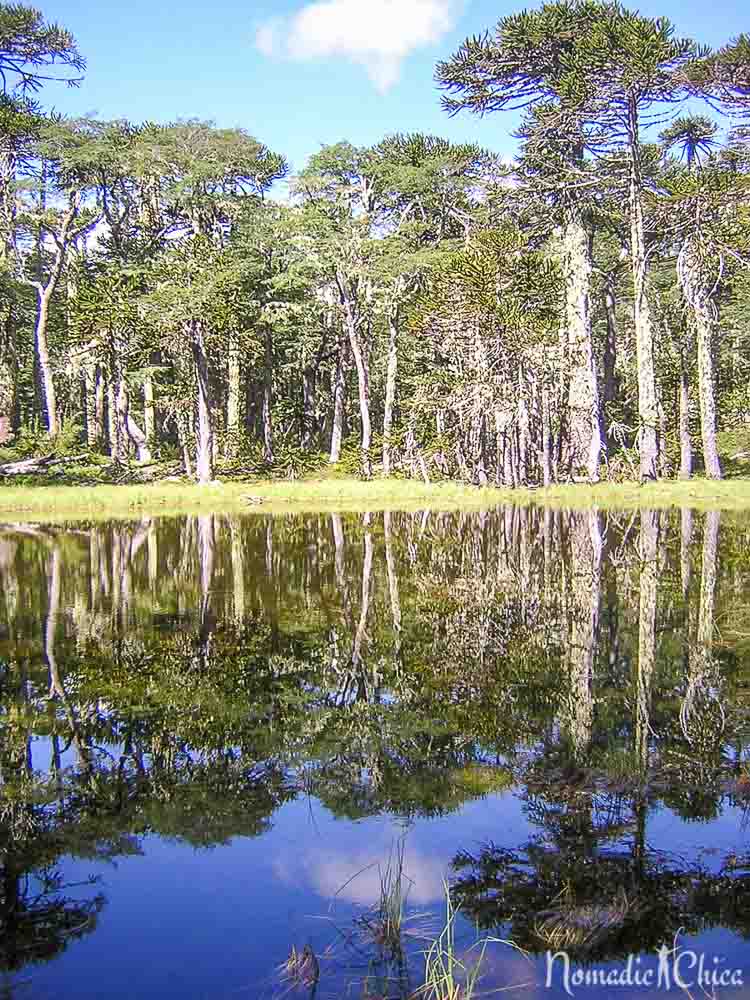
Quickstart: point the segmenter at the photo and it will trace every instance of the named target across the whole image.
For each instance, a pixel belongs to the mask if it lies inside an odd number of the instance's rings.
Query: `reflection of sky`
[[[204,851],[147,836],[144,856],[121,859],[106,868],[81,860],[69,865],[70,878],[83,878],[95,870],[104,876],[100,889],[108,899],[95,932],[72,944],[58,961],[21,972],[19,1000],[28,995],[37,1000],[100,1000],[226,1000],[245,997],[261,1000],[271,995],[274,968],[284,961],[292,944],[310,943],[322,955],[351,917],[379,897],[378,867],[354,875],[369,865],[384,865],[405,827],[390,817],[375,817],[354,822],[336,819],[314,800],[303,799],[285,805],[274,815],[272,829],[261,837],[237,840],[227,846]],[[521,845],[529,833],[520,802],[508,793],[467,804],[460,813],[433,820],[416,820],[405,832],[405,871],[414,883],[407,906],[442,917],[442,881],[457,850],[475,850],[488,839],[505,846]],[[694,855],[699,847],[735,848],[743,837],[736,814],[713,824],[680,824],[667,813],[648,816],[649,844]],[[504,945],[492,945],[486,955],[487,983],[496,988],[526,984],[517,997],[560,1000],[565,996],[558,976],[552,990],[544,989],[544,959],[528,961]],[[750,946],[720,929],[703,935],[700,941],[738,967],[746,967],[750,984]],[[635,999],[653,994],[625,989],[603,993],[588,989],[575,994],[584,1000]],[[461,948],[472,940],[469,926],[461,926]],[[728,994],[721,995],[750,998],[750,992]]]
[[[367,848],[354,847],[333,853],[321,847],[304,848],[294,859],[284,856],[274,860],[273,868],[281,882],[287,885],[301,884],[313,890],[320,896],[366,906],[376,903],[379,897],[381,883],[389,864],[389,846],[377,840]],[[408,903],[421,905],[437,902],[443,895],[443,881],[447,875],[447,869],[433,856],[422,854],[410,847],[404,851],[403,870],[409,885]]]
[[[106,867],[79,860],[69,866],[70,878],[84,878],[95,870],[104,876],[99,890],[108,898],[96,932],[72,944],[56,962],[23,972],[20,978],[32,980],[34,1000],[75,996],[77,1000],[144,1000],[205,1000],[235,996],[263,997],[272,969],[285,959],[293,942],[301,946],[309,940],[321,954],[335,935],[331,920],[345,923],[355,910],[376,900],[379,886],[377,869],[361,874],[332,902],[337,889],[362,867],[373,862],[387,864],[389,853],[403,832],[403,826],[390,818],[374,818],[353,822],[337,820],[314,800],[299,800],[282,807],[273,819],[273,829],[263,837],[237,840],[227,846],[204,851],[147,837],[144,856],[121,859]],[[405,869],[414,883],[408,905],[442,914],[442,880],[458,847],[470,848],[502,831],[521,836],[524,826],[517,800],[508,795],[469,804],[461,816],[416,821],[406,834]]]
[[[647,834],[650,847],[658,847],[688,858],[700,856],[707,869],[714,870],[720,867],[725,856],[731,853],[740,854],[750,849],[750,827],[739,808],[733,808],[725,801],[722,805],[722,815],[710,822],[686,822],[669,809],[664,808],[656,812],[648,813]]]

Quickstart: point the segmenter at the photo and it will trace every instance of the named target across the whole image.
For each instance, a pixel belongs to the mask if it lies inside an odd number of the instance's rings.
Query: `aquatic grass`
[[[426,912],[408,912],[408,897],[414,883],[405,872],[405,834],[391,845],[387,861],[383,864],[376,862],[359,869],[336,890],[334,901],[353,882],[365,873],[377,868],[379,887],[377,900],[342,927],[332,916],[318,917],[331,923],[338,936],[338,949],[330,948],[327,954],[347,979],[347,996],[361,995],[372,1000],[391,1000],[394,996],[409,1000],[414,993],[409,985],[409,968],[422,953],[419,949],[424,943],[433,941],[435,931],[433,915]]]
[[[377,944],[394,952],[401,949],[401,935],[405,908],[413,882],[404,873],[404,857],[405,845],[402,837],[391,851],[385,868],[379,870],[380,886],[380,898],[375,917],[369,925]]]
[[[481,996],[480,986],[487,947],[493,943],[505,945],[519,951],[518,947],[509,941],[492,937],[484,937],[465,952],[463,957],[459,957],[456,940],[456,925],[460,910],[453,903],[449,884],[444,881],[444,889],[446,905],[445,923],[441,932],[425,953],[424,983],[414,994],[412,1000],[474,1000]],[[474,952],[471,962],[466,957]]]
[[[417,912],[407,915],[407,901],[413,882],[405,872],[405,843],[403,836],[392,846],[385,867],[377,865],[379,878],[379,898],[375,904],[355,919],[355,925],[362,932],[365,944],[370,944],[396,958],[404,953],[404,936],[425,938],[427,928],[425,921],[430,915]],[[372,865],[355,874],[354,878],[373,867]],[[351,878],[344,885],[350,884]]]
[[[281,965],[278,970],[280,980],[284,983],[288,983],[289,992],[300,988],[314,991],[318,984],[320,977],[320,967],[318,959],[310,945],[306,944],[301,951],[297,951],[296,945],[292,945],[289,956]]]

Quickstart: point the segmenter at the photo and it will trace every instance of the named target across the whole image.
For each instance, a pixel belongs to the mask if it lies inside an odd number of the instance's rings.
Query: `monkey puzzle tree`
[[[647,18],[616,3],[601,4],[601,15],[593,20],[589,31],[580,38],[575,50],[572,68],[581,86],[592,92],[592,116],[602,130],[609,134],[611,146],[625,154],[627,165],[631,261],[634,297],[633,306],[638,375],[640,480],[653,480],[659,477],[663,445],[659,440],[660,406],[658,397],[654,356],[654,326],[649,298],[649,262],[644,201],[647,182],[644,172],[647,156],[641,129],[657,120],[665,104],[682,100],[686,92],[684,69],[702,53],[691,39],[676,37],[674,26],[665,18]]]
[[[586,149],[597,150],[607,143],[626,154],[639,394],[640,479],[656,479],[660,472],[659,411],[654,360],[654,333],[648,297],[648,263],[644,209],[644,156],[641,130],[654,106],[681,98],[685,90],[683,67],[701,53],[691,40],[675,38],[672,24],[664,18],[650,20],[615,3],[572,2],[546,3],[539,11],[527,12],[500,20],[494,40],[487,36],[468,40],[450,63],[439,64],[437,78],[442,87],[463,96],[443,99],[447,109],[453,112],[466,108],[481,113],[505,108],[554,109],[563,121],[563,113],[573,117],[574,128],[561,134],[579,136],[576,159],[568,156],[562,189],[575,189],[574,179]],[[568,326],[577,331],[571,342],[591,343],[587,282],[579,277],[577,295],[571,284],[570,293],[577,304],[569,310]],[[584,253],[583,220],[575,206],[569,208],[565,232],[572,251],[576,244],[578,265],[570,273],[582,276],[590,269],[590,257]],[[571,417],[575,424],[579,403],[576,379],[572,377]],[[588,346],[582,353],[581,371],[588,366]],[[581,387],[593,383],[589,376],[580,378]]]
[[[381,310],[388,334],[385,388],[383,408],[383,471],[387,476],[392,470],[398,369],[408,304],[429,278],[429,270],[454,250],[457,242],[465,244],[480,223],[480,206],[490,180],[497,171],[497,158],[476,144],[457,144],[435,136],[413,133],[389,136],[370,151],[368,158],[379,191],[377,228],[386,234],[378,264],[378,285],[382,288]]]
[[[716,409],[714,363],[715,344],[719,315],[719,295],[726,286],[726,255],[721,245],[731,240],[730,231],[732,217],[736,217],[736,196],[732,198],[732,189],[737,187],[734,176],[722,168],[719,160],[708,155],[716,144],[718,125],[704,116],[688,115],[677,119],[660,135],[666,150],[679,148],[686,162],[686,169],[674,163],[667,171],[663,183],[669,195],[668,208],[673,224],[677,220],[680,233],[680,243],[676,260],[676,271],[682,296],[690,312],[697,350],[698,388],[704,461],[707,477],[715,479],[722,477],[716,439]]]
[[[570,426],[571,468],[585,470],[591,479],[597,479],[601,447],[599,393],[595,371],[590,302],[592,233],[585,189],[597,183],[587,168],[584,156],[588,144],[592,141],[591,116],[586,114],[586,97],[577,67],[571,64],[576,46],[602,12],[599,3],[564,1],[545,4],[539,11],[525,11],[500,19],[494,33],[467,39],[450,61],[438,64],[436,76],[439,85],[451,95],[443,97],[443,106],[453,115],[464,109],[480,115],[495,111],[525,109],[527,115],[523,134],[529,147],[527,184],[532,174],[542,171],[547,203],[552,199],[562,233],[562,257],[565,288],[567,348],[570,371],[568,401]],[[543,168],[550,155],[555,165],[552,170]]]
[[[412,327],[433,350],[421,353],[423,358],[435,357],[417,381],[414,406],[435,425],[436,411],[442,415],[432,457],[443,476],[455,473],[486,486],[492,464],[496,483],[511,486],[525,485],[537,476],[548,486],[553,476],[552,431],[560,428],[559,371],[560,279],[559,270],[546,254],[529,246],[521,233],[509,227],[503,230],[479,232],[461,251],[448,255],[433,270],[416,304]]]
[[[81,74],[85,67],[85,61],[79,52],[75,40],[70,32],[56,24],[45,21],[44,16],[39,10],[19,4],[0,4],[0,77],[3,93],[13,90],[37,92],[45,82],[51,80],[62,80],[70,85],[77,85],[81,79],[80,75],[64,77],[55,75],[54,66],[66,67]]]
[[[326,296],[339,315],[356,369],[361,435],[361,466],[364,477],[369,479],[372,469],[372,421],[370,379],[370,355],[375,291],[371,264],[378,252],[373,236],[377,203],[377,186],[366,151],[344,142],[324,148],[310,159],[307,167],[295,181],[295,190],[301,199],[304,213],[303,236],[319,266],[321,294]]]

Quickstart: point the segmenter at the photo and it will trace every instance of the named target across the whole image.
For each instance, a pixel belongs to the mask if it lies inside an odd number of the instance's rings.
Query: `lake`
[[[750,997],[750,517],[684,511],[571,511],[509,506],[488,512],[207,516],[0,526],[0,997],[223,1000],[246,997],[465,998],[507,989],[510,996],[622,998],[662,995]]]

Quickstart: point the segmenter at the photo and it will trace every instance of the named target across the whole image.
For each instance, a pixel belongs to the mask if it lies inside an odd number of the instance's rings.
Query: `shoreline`
[[[595,507],[621,509],[688,507],[698,510],[750,511],[750,479],[670,481],[640,486],[636,483],[575,484],[536,489],[479,488],[456,483],[423,484],[408,480],[390,479],[329,479],[292,480],[232,481],[205,486],[187,483],[158,483],[135,485],[62,485],[28,486],[0,485],[0,520],[26,521],[101,518],[119,519],[144,516],[192,514],[291,513],[439,510],[487,510],[503,504],[578,509]]]

